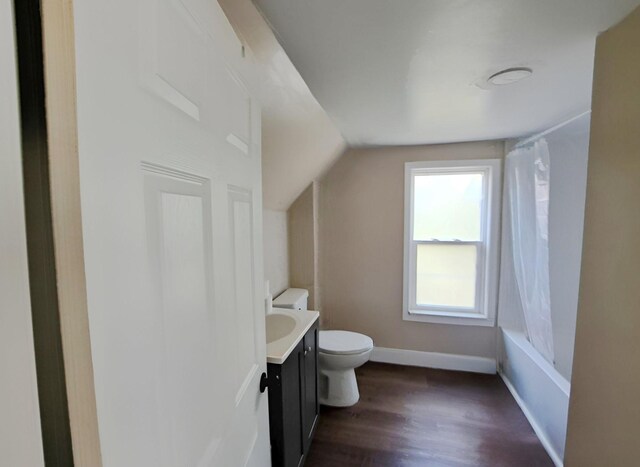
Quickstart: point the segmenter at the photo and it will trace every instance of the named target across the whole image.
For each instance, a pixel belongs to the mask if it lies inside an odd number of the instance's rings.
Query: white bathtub
[[[502,329],[502,339],[503,343],[500,368],[500,373],[506,384],[528,419],[542,443],[556,465],[561,467],[564,454],[570,387],[570,383],[555,370],[532,346],[523,333]]]

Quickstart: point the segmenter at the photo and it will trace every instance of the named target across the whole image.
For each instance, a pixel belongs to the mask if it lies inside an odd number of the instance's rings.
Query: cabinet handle
[[[305,349],[304,354],[305,356],[310,352],[312,351],[312,346],[309,346]]]

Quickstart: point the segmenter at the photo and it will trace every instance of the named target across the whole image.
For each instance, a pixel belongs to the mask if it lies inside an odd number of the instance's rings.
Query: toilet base
[[[359,392],[355,373],[354,369],[338,370],[330,370],[320,369],[320,375],[319,400],[322,405],[337,407],[347,407],[352,406],[358,402],[359,398]]]

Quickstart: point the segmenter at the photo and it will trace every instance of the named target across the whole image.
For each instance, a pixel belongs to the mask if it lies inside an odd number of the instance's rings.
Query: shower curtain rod
[[[526,138],[513,146],[510,151],[516,149],[521,148],[532,143],[541,138],[561,128],[582,117],[586,115],[591,113],[591,109],[582,113],[548,129],[544,131]]]

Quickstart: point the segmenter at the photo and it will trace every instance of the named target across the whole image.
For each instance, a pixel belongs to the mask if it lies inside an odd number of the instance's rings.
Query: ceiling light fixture
[[[487,80],[490,84],[498,86],[506,85],[515,83],[524,79],[530,76],[533,72],[531,68],[523,67],[515,67],[502,70],[490,76]]]

